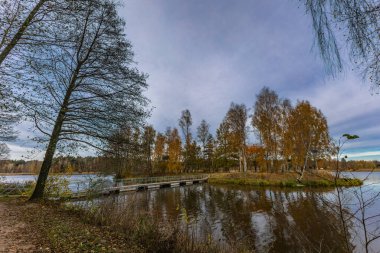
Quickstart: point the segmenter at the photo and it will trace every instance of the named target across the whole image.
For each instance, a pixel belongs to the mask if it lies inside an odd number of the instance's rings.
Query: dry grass
[[[231,248],[222,248],[210,239],[205,241],[198,240],[194,233],[185,230],[179,221],[163,221],[154,216],[143,213],[136,213],[128,209],[120,209],[111,202],[105,201],[102,205],[90,209],[86,211],[82,209],[64,208],[60,205],[49,203],[28,203],[26,199],[18,198],[7,199],[3,198],[0,202],[0,207],[6,207],[7,211],[2,218],[2,226],[8,224],[7,219],[13,219],[10,224],[16,220],[23,224],[23,228],[14,235],[14,240],[8,234],[6,239],[15,241],[12,245],[7,245],[3,247],[11,247],[16,252],[114,252],[136,253],[155,252],[182,252],[186,253],[195,252],[232,252],[242,252]],[[7,214],[12,212],[12,216],[8,218]],[[27,245],[29,250],[23,251]]]
[[[330,172],[322,171],[317,171],[315,172],[305,172],[302,180],[298,181],[299,174],[294,172],[278,173],[256,173],[252,172],[242,173],[217,173],[211,174],[209,179],[209,183],[214,184],[231,184],[242,185],[265,186],[290,187],[302,187],[306,186],[313,187],[323,187],[346,186],[357,186],[362,184],[362,181],[357,179],[338,179],[335,184],[334,177]]]
[[[242,252],[231,248],[221,247],[218,243],[213,241],[211,237],[206,240],[198,239],[194,230],[192,230],[191,221],[186,219],[182,220],[162,220],[151,213],[137,212],[132,208],[125,207],[126,202],[120,206],[110,199],[106,199],[101,203],[91,207],[91,203],[86,207],[73,208],[73,205],[67,210],[78,214],[85,221],[98,227],[107,228],[111,229],[124,237],[129,248],[133,248],[133,252],[181,252],[185,253],[196,252],[202,253],[213,252]],[[128,206],[134,206],[134,200],[128,201]]]

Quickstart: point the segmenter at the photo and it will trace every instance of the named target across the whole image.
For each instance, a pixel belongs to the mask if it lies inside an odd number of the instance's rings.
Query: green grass
[[[287,179],[281,180],[277,179],[271,181],[271,180],[248,178],[224,178],[220,177],[216,178],[211,177],[208,181],[211,184],[218,184],[241,185],[245,185],[265,187],[269,186],[278,187],[296,188],[297,187],[329,187],[342,186],[346,187],[353,186],[359,186],[363,184],[362,180],[356,179],[347,178],[338,179],[336,183],[332,180],[322,179],[324,178],[318,179],[312,179],[302,180],[299,182],[295,179]]]

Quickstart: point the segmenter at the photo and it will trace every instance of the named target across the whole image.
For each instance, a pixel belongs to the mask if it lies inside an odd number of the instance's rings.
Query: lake
[[[205,240],[210,237],[216,242],[234,247],[242,245],[248,250],[258,252],[347,252],[344,237],[345,233],[339,214],[337,191],[333,189],[313,189],[299,188],[295,189],[275,188],[263,188],[244,186],[217,186],[206,184],[139,192],[116,195],[111,197],[98,199],[91,204],[107,201],[121,209],[138,213],[145,212],[154,214],[163,220],[183,220],[185,215],[190,221],[187,225],[198,239]],[[377,216],[380,212],[380,201],[377,196],[380,191],[380,172],[375,172],[368,176],[366,172],[355,172],[348,175],[363,179],[368,177],[363,187],[344,188],[340,196],[341,205],[345,208],[346,225],[349,232],[350,244],[355,247],[354,252],[365,252],[363,246],[363,227],[359,219],[363,216],[366,220],[367,230],[379,235],[380,220]],[[369,244],[371,252],[380,249],[380,243],[378,239]],[[360,203],[365,203],[373,199],[364,210],[366,212],[357,212]],[[85,176],[72,176],[71,180],[85,180]],[[30,176],[17,176],[21,181]],[[77,202],[78,206],[85,202]],[[10,180],[8,176],[4,179]]]
[[[112,176],[101,176],[94,174],[76,174],[72,175],[58,175],[53,177],[55,177],[64,178],[62,179],[67,179],[69,183],[68,188],[73,192],[84,190],[89,187],[90,184],[95,181],[101,179],[110,183],[111,185],[114,181],[114,177]],[[16,183],[23,184],[27,182],[33,181],[36,182],[37,180],[37,175],[11,175],[1,176],[0,174],[0,183]]]

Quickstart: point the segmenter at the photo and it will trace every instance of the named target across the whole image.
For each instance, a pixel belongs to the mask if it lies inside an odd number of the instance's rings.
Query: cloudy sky
[[[276,91],[282,97],[290,98],[295,104],[297,100],[308,100],[323,112],[327,118],[332,136],[338,137],[344,133],[358,134],[361,138],[347,145],[346,151],[351,159],[380,159],[380,95],[371,95],[369,84],[365,83],[358,71],[353,70],[348,62],[346,70],[334,79],[327,74],[316,49],[313,45],[314,40],[310,20],[299,1],[295,0],[190,0],[128,0],[120,10],[120,14],[126,21],[126,32],[128,39],[132,42],[139,69],[149,75],[148,82],[150,86],[146,93],[154,110],[149,121],[160,131],[164,131],[167,126],[177,126],[181,111],[186,108],[191,111],[194,123],[193,131],[202,119],[206,119],[215,131],[225,114],[231,102],[243,103],[252,108],[256,95],[264,85]],[[17,158],[25,153],[25,137],[30,134],[23,130],[19,142],[11,144],[12,158]]]

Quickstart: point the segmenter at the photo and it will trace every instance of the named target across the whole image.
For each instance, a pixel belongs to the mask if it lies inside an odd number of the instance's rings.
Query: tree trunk
[[[53,157],[55,152],[61,129],[65,112],[61,109],[60,113],[58,114],[54,128],[49,142],[47,150],[45,154],[44,160],[41,167],[36,186],[30,200],[37,200],[43,198],[44,190],[46,182],[52,162]]]
[[[301,173],[298,179],[296,180],[300,182],[300,180],[302,180],[304,173],[304,172],[306,169],[307,165],[308,155],[306,155],[304,163],[303,167],[302,165]]]
[[[44,5],[47,0],[40,0],[32,10],[19,29],[7,46],[6,46],[0,54],[0,66],[1,66],[3,62],[11,51],[17,44],[23,35],[25,31],[30,24],[33,19],[40,8]]]
[[[56,119],[52,133],[50,139],[47,150],[45,155],[34,191],[30,199],[31,201],[41,199],[43,198],[44,190],[49,171],[51,167],[52,161],[54,155],[61,131],[65,116],[67,112],[70,98],[75,86],[75,82],[76,82],[81,64],[79,64],[76,69],[70,81],[70,84],[67,90],[61,107]]]
[[[243,161],[242,157],[242,153],[243,152],[239,151],[239,172],[242,172],[243,171],[242,166],[242,159]]]
[[[246,152],[244,147],[243,146],[242,152],[242,156],[243,168],[243,172],[247,172],[247,165]]]

